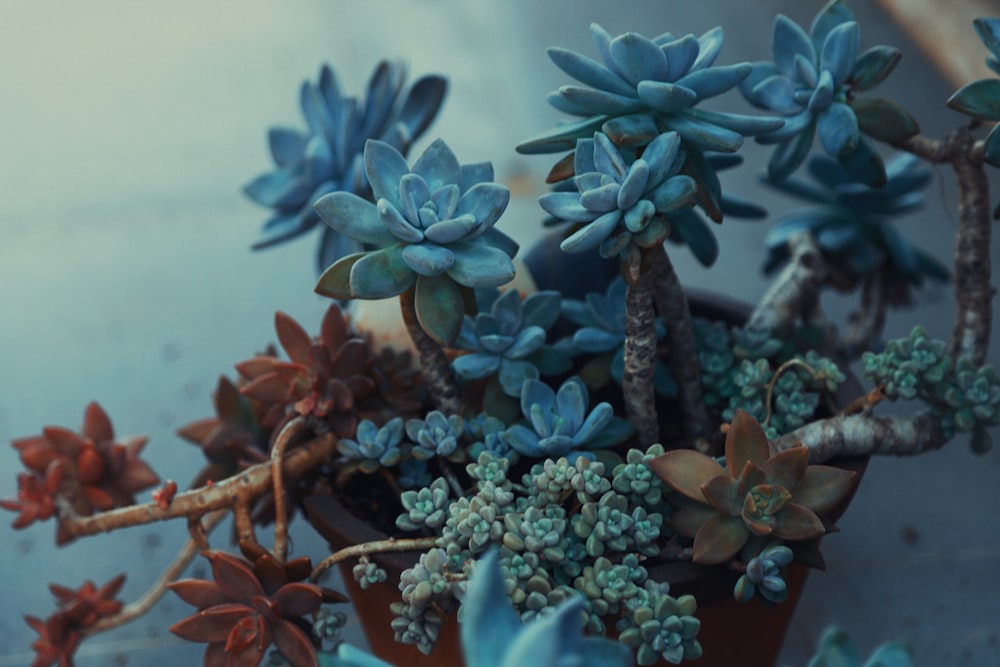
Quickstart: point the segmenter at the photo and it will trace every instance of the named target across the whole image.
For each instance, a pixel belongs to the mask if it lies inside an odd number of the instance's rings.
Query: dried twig
[[[381,553],[419,551],[436,546],[438,538],[433,537],[403,539],[389,538],[385,540],[354,545],[338,550],[316,565],[309,579],[315,584],[325,571],[334,565],[349,558]]]

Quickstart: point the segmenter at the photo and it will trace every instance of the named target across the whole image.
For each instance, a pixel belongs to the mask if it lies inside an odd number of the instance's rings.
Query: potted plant
[[[134,497],[161,484],[140,456],[144,440],[117,440],[109,417],[95,402],[86,409],[82,433],[55,426],[14,443],[24,464],[17,497],[1,505],[18,513],[15,528],[55,517],[59,544],[96,533],[184,517],[192,535],[176,561],[143,598],[125,606],[115,599],[122,582],[51,587],[59,608],[47,619],[27,619],[38,632],[36,664],[69,663],[82,638],[138,617],[170,589],[196,609],[171,629],[186,640],[206,643],[205,665],[260,664],[271,647],[296,667],[335,660],[322,643],[335,639],[339,620],[322,605],[344,599],[317,582],[334,563],[349,565],[355,602],[376,599],[398,640],[432,654],[428,664],[459,664],[446,645],[478,557],[489,552],[521,620],[575,617],[588,633],[617,635],[642,665],[724,655],[727,647],[766,665],[777,648],[742,649],[750,625],[713,622],[723,638],[706,641],[713,588],[781,635],[807,566],[823,566],[817,547],[858,482],[849,459],[880,454],[914,454],[941,447],[958,432],[971,432],[976,449],[988,449],[1000,387],[985,359],[991,316],[990,215],[985,165],[1000,163],[1000,138],[976,135],[983,121],[998,119],[996,80],[973,81],[948,101],[972,119],[940,142],[921,136],[912,115],[894,102],[866,94],[889,75],[901,54],[891,47],[860,48],[860,30],[845,3],[835,0],[822,9],[808,31],[781,15],[774,23],[773,62],[715,65],[723,40],[719,28],[698,37],[617,35],[592,27],[597,58],[554,47],[548,55],[573,81],[549,100],[577,119],[520,144],[522,153],[564,153],[548,176],[553,189],[539,203],[559,230],[559,249],[583,262],[562,269],[562,276],[613,271],[597,292],[496,290],[514,279],[517,242],[496,228],[510,196],[486,162],[462,163],[443,140],[435,140],[411,161],[405,153],[433,120],[446,92],[442,77],[425,77],[406,89],[401,69],[383,62],[373,74],[363,102],[343,95],[330,68],[301,90],[308,132],[273,130],[269,136],[276,168],[247,185],[247,194],[275,211],[262,246],[323,225],[318,292],[339,301],[395,298],[413,352],[379,346],[384,330],[348,305],[331,304],[316,338],[283,312],[274,321],[285,360],[274,349],[240,362],[235,380],[221,379],[214,396],[216,415],[180,429],[208,459],[187,492],[165,481],[145,504]],[[767,266],[778,271],[772,287],[748,313],[689,297],[672,267],[666,241],[685,246],[708,265],[718,249],[707,219],[761,215],[757,207],[723,192],[719,178],[747,136],[775,146],[765,182],[814,205],[777,221],[768,242]],[[897,234],[887,221],[916,204],[930,176],[916,159],[953,165],[960,189],[955,264],[946,269]],[[925,279],[946,279],[953,271],[957,308],[950,341],[934,341],[921,329],[881,345],[885,314]],[[287,520],[300,507],[338,550],[317,562],[287,558]],[[828,323],[816,304],[828,287],[861,294],[859,313],[843,332]],[[227,514],[233,514],[242,557],[209,548],[208,533]],[[705,101],[737,88],[762,113],[751,116],[706,108]],[[869,388],[843,396],[846,363],[860,356]],[[997,67],[1000,21],[982,18],[974,25]],[[878,402],[917,398],[925,407],[901,417],[875,414]],[[212,580],[178,578],[199,553],[211,564]],[[255,525],[274,522],[273,549],[258,544]],[[343,529],[358,518],[377,533],[346,538]],[[400,599],[391,603],[373,588],[391,577]],[[823,154],[808,162],[815,183],[799,177],[817,139]],[[874,141],[914,156],[883,159]],[[551,270],[562,256],[542,251],[535,263]],[[401,566],[388,557],[411,554]]]

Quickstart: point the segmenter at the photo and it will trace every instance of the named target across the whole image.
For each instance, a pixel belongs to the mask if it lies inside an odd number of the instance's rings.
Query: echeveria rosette
[[[679,509],[671,516],[671,525],[680,536],[694,538],[693,561],[706,564],[724,563],[734,557],[753,536],[768,536],[787,541],[808,540],[823,535],[827,529],[819,516],[832,508],[851,490],[855,476],[854,472],[828,466],[808,466],[808,450],[803,447],[794,447],[774,455],[763,429],[749,414],[739,410],[729,426],[726,438],[724,468],[713,458],[693,450],[675,450],[667,452],[649,462],[650,467],[673,489],[694,502]]]
[[[634,430],[629,422],[614,415],[612,406],[606,402],[599,403],[588,413],[589,393],[584,383],[577,377],[571,377],[560,386],[557,392],[541,381],[529,380],[524,383],[521,395],[521,406],[526,422],[513,425],[505,433],[507,441],[520,454],[533,458],[553,458],[566,457],[571,463],[581,455],[593,459],[595,450],[611,447],[629,438]]]
[[[466,380],[493,377],[505,395],[520,398],[522,383],[528,379],[538,379],[541,374],[552,375],[568,372],[570,364],[567,355],[546,343],[547,331],[559,317],[561,297],[557,291],[536,292],[523,300],[517,290],[508,290],[497,296],[488,312],[480,312],[473,318],[466,315],[453,348],[471,352],[455,358],[452,365],[457,377]]]
[[[557,218],[582,225],[559,245],[564,252],[575,253],[598,248],[601,256],[607,258],[619,256],[633,244],[641,248],[651,248],[663,242],[671,230],[664,216],[672,211],[693,205],[696,188],[695,182],[691,177],[679,174],[684,158],[680,137],[675,131],[662,134],[648,144],[637,159],[628,164],[620,151],[604,133],[595,133],[593,140],[578,140],[575,158],[575,182],[578,192],[551,192],[538,199],[542,208]]]
[[[1000,79],[979,79],[966,85],[951,96],[947,102],[948,106],[962,113],[981,119],[991,121],[1000,121]],[[979,18],[974,21],[974,26],[978,35],[990,52],[984,61],[995,73],[1000,74],[1000,18]],[[983,155],[984,161],[994,166],[1000,166],[1000,134],[994,124],[985,141]],[[1000,217],[999,207],[994,217]]]
[[[514,276],[513,258],[518,244],[493,227],[509,202],[510,192],[505,186],[494,182],[491,163],[461,165],[447,144],[439,139],[433,142],[410,167],[399,151],[385,142],[370,140],[365,147],[365,165],[375,204],[351,192],[335,192],[322,197],[314,206],[321,218],[334,230],[355,241],[376,248],[340,258],[322,274],[315,291],[333,298],[381,299],[399,295],[413,288],[417,318],[427,333],[445,345],[456,339],[462,322],[466,300],[461,288],[495,287],[509,282]]]
[[[886,161],[887,182],[883,188],[873,188],[855,181],[852,174],[831,158],[817,157],[810,160],[809,171],[815,183],[792,177],[780,182],[764,181],[772,186],[816,205],[781,216],[769,233],[766,240],[768,252],[764,268],[768,273],[788,260],[788,241],[795,232],[809,231],[824,254],[839,270],[856,279],[864,279],[879,271],[890,288],[889,295],[892,302],[907,302],[909,285],[920,286],[926,276],[944,282],[950,278],[948,269],[930,255],[915,247],[890,224],[891,219],[922,207],[924,200],[922,191],[932,179],[931,171],[916,157],[907,153],[897,153]]]
[[[772,49],[775,62],[755,62],[751,74],[742,81],[740,88],[747,100],[756,106],[784,115],[787,121],[784,127],[759,135],[758,142],[777,144],[768,166],[769,176],[775,180],[783,180],[800,166],[809,152],[816,134],[827,154],[838,159],[861,180],[872,186],[884,185],[885,173],[881,158],[861,135],[865,134],[882,141],[897,142],[917,133],[919,128],[909,113],[891,101],[883,99],[856,99],[854,93],[874,88],[890,74],[901,56],[897,48],[877,46],[860,53],[860,29],[852,13],[842,0],[832,0],[815,17],[809,34],[784,15],[778,15],[774,24]]]
[[[300,91],[300,106],[308,128],[305,132],[285,127],[273,127],[268,134],[269,147],[275,163],[275,169],[259,176],[245,186],[244,191],[251,199],[274,210],[275,215],[264,224],[263,238],[254,244],[254,249],[269,247],[304,234],[320,221],[312,205],[326,193],[343,190],[369,198],[370,189],[361,157],[365,142],[371,138],[387,142],[405,154],[412,143],[426,130],[437,114],[447,89],[447,80],[435,75],[422,77],[404,93],[405,69],[402,64],[382,60],[371,75],[364,98],[344,95],[334,72],[327,64],[323,66],[317,83],[303,82]],[[359,249],[352,241],[337,234],[330,228],[324,228],[317,259],[321,271],[340,256]]]
[[[570,338],[560,341],[557,346],[572,355],[594,355],[580,371],[580,375],[591,388],[596,389],[604,386],[610,376],[619,386],[623,383],[626,328],[625,296],[627,287],[623,278],[619,275],[611,283],[604,294],[594,292],[587,294],[584,300],[574,300],[566,299],[562,301],[562,315],[579,327]],[[654,386],[659,393],[665,396],[676,396],[678,389],[668,367],[657,358],[654,373]],[[656,319],[657,340],[665,337],[665,329],[661,321]]]

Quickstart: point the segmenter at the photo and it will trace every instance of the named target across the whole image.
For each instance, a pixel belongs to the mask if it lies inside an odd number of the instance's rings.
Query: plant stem
[[[218,509],[230,509],[242,503],[247,505],[272,488],[271,477],[271,462],[255,465],[223,481],[176,495],[166,509],[162,509],[154,502],[131,506],[103,512],[90,516],[79,516],[65,503],[60,503],[60,525],[69,537],[79,537],[112,531],[121,528],[152,523],[181,517],[196,518]],[[284,474],[289,477],[298,477],[329,458],[334,453],[337,439],[331,432],[318,437],[293,450],[283,461]]]
[[[991,228],[989,202],[989,186],[983,164],[983,144],[974,140],[973,132],[979,125],[979,121],[971,121],[955,130],[941,142],[917,136],[898,143],[897,147],[937,163],[949,162],[955,171],[959,197],[959,219],[954,253],[956,308],[949,349],[953,359],[968,357],[978,366],[984,363],[988,348],[992,323],[992,297],[990,248],[991,242]]]
[[[634,284],[628,284],[626,294],[626,337],[624,351],[623,394],[628,417],[636,429],[639,447],[645,448],[659,440],[659,425],[655,403],[654,372],[657,355],[657,345],[653,301],[652,276],[648,269],[640,272]]]
[[[706,436],[711,428],[702,393],[702,381],[689,305],[685,294],[667,253],[661,245],[652,250],[652,273],[654,297],[661,319],[666,324],[666,335],[670,358],[670,369],[679,388],[679,397],[682,405],[684,434],[690,438],[695,439]]]
[[[417,551],[437,546],[438,537],[424,537],[403,539],[389,538],[385,540],[354,545],[337,551],[316,565],[310,577],[311,582],[316,583],[322,574],[332,566],[348,558],[381,553]]]
[[[809,449],[809,459],[811,463],[820,463],[835,457],[882,455],[909,456],[941,448],[946,442],[945,435],[929,411],[924,411],[908,417],[878,417],[868,413],[838,416],[813,422],[780,437],[772,442],[780,452],[800,443]]]
[[[436,407],[443,413],[461,415],[465,409],[459,396],[449,362],[441,346],[424,331],[417,318],[415,306],[415,286],[400,294],[400,305],[404,323],[417,351],[423,377]]]
[[[275,521],[274,526],[274,542],[273,553],[278,562],[284,562],[287,555],[287,542],[288,536],[287,513],[285,505],[285,494],[283,482],[283,462],[285,450],[289,442],[307,429],[307,424],[303,418],[297,417],[285,425],[278,434],[274,441],[271,451],[271,480],[273,488]]]
[[[198,553],[208,547],[198,545],[199,540],[191,539],[187,541],[173,561],[159,576],[143,596],[122,608],[120,612],[112,616],[102,618],[85,631],[85,635],[90,636],[122,626],[139,618],[149,611],[163,596],[168,589],[168,585],[176,581]],[[203,521],[198,522],[203,535],[210,533],[226,516],[226,510],[218,510],[206,516]]]

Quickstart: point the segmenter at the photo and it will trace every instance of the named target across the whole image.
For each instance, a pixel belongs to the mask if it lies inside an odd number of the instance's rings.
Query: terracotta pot
[[[746,667],[771,667],[777,659],[789,624],[808,575],[808,568],[796,562],[787,568],[788,599],[781,604],[770,606],[757,597],[747,603],[734,601],[732,592],[739,575],[723,566],[703,566],[688,562],[655,565],[648,568],[651,579],[670,582],[672,596],[691,594],[699,601],[696,615],[702,622],[698,637],[705,654],[697,661],[698,667],[729,667],[736,664]],[[362,590],[352,577],[353,561],[338,565],[373,654],[399,667],[459,667],[463,665],[458,636],[458,624],[453,617],[447,620],[431,655],[424,655],[414,646],[394,642],[389,605],[399,600],[398,580],[401,572],[416,563],[417,553],[391,553],[377,555],[374,559],[388,573],[388,582]],[[354,516],[331,495],[313,495],[305,500],[305,509],[312,526],[337,550],[361,543],[389,539],[385,535]],[[744,321],[750,312],[746,305],[719,295],[693,291],[688,294],[693,315],[735,323]],[[844,513],[869,462],[867,458],[852,458],[830,463],[859,473],[856,482],[850,493],[826,517],[835,522]],[[863,393],[858,381],[850,374],[836,397],[842,406]],[[615,622],[606,623],[612,629]]]

